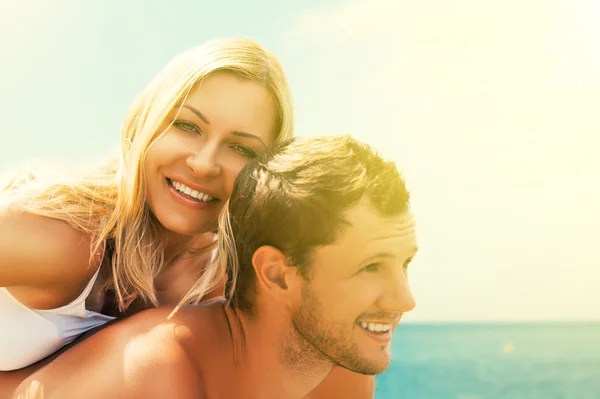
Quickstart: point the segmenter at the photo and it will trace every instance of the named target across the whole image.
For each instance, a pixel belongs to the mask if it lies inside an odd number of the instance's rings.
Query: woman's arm
[[[27,306],[39,309],[51,309],[68,303],[78,296],[101,263],[103,254],[99,253],[91,257],[90,241],[88,237],[65,222],[24,212],[7,206],[1,206],[0,211],[0,287],[8,287],[11,294]]]

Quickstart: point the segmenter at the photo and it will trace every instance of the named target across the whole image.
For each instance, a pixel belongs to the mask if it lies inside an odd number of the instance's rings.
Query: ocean
[[[506,398],[541,399],[600,399],[600,322],[578,323],[409,323],[401,324],[394,334],[392,345],[392,361],[388,369],[376,378],[376,399],[502,399]]]

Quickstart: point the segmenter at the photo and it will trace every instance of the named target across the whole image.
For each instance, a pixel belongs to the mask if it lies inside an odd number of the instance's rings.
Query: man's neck
[[[226,310],[231,326],[235,355],[237,361],[236,368],[244,382],[254,393],[248,394],[247,398],[295,398],[299,399],[305,396],[324,380],[333,367],[330,361],[326,360],[309,344],[296,336],[292,326],[288,323],[284,314],[278,314],[277,309],[266,309],[261,312],[261,316],[249,318],[241,312],[226,306]]]

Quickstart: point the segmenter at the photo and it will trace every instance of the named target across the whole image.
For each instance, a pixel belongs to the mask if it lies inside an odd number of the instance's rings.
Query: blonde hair
[[[274,145],[293,136],[293,113],[291,95],[283,69],[276,57],[250,38],[235,38],[211,41],[183,53],[172,60],[150,83],[132,104],[122,127],[122,142],[121,155],[99,167],[84,171],[63,171],[44,174],[46,168],[28,169],[22,171],[4,187],[4,191],[25,211],[65,221],[92,237],[92,255],[110,245],[112,254],[112,274],[108,284],[114,288],[119,308],[124,311],[137,297],[158,306],[154,278],[162,268],[165,243],[159,232],[159,228],[147,205],[144,172],[144,162],[148,148],[169,126],[169,117],[197,84],[214,72],[226,71],[261,84],[272,94],[277,110],[277,134]],[[225,277],[220,267],[210,266],[187,296],[185,300],[198,300]]]

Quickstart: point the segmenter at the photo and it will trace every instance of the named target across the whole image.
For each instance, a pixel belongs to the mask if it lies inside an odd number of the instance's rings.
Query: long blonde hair
[[[112,273],[108,284],[114,288],[119,309],[125,310],[137,297],[158,306],[154,279],[162,268],[165,243],[147,205],[144,172],[144,162],[148,148],[169,126],[169,116],[185,99],[191,90],[205,78],[216,71],[227,71],[261,84],[271,93],[277,108],[278,132],[274,145],[291,137],[293,133],[293,112],[290,90],[282,67],[276,57],[250,38],[234,38],[211,41],[183,53],[171,61],[150,83],[131,105],[122,127],[121,155],[98,167],[82,171],[52,169],[52,174],[46,168],[26,169],[13,178],[2,190],[24,211],[65,221],[92,237],[91,256],[101,250],[112,252]],[[196,301],[217,284],[225,272],[210,266],[186,299]]]

